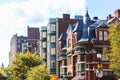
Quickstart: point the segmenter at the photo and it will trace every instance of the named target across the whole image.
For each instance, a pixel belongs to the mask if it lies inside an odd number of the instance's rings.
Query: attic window
[[[103,41],[107,41],[107,31],[102,30],[100,31],[99,32],[99,40]]]

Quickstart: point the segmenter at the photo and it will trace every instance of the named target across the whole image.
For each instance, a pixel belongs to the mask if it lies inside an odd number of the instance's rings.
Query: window
[[[20,44],[18,44],[18,48],[20,48]]]
[[[51,67],[54,68],[55,68],[56,64],[55,66],[55,61],[51,61]]]
[[[83,54],[79,55],[78,54],[77,60],[78,58],[78,62],[85,61],[85,55]]]
[[[43,48],[46,48],[46,42],[43,42]]]
[[[99,31],[99,40],[102,40],[106,41],[107,39],[107,31]]]
[[[47,36],[46,32],[43,32],[42,35],[43,38],[46,38],[46,34]]]
[[[63,60],[62,63],[63,67],[64,66],[67,64],[65,60]]]
[[[68,56],[68,65],[71,65],[71,56]]]
[[[28,40],[24,40],[25,44],[27,41]]]
[[[99,31],[99,40],[103,40],[103,32],[101,31]]]
[[[18,39],[18,43],[20,43],[20,39]]]
[[[51,27],[51,31],[55,31],[55,24],[52,24]]]
[[[68,39],[68,48],[71,47],[71,39]]]
[[[42,53],[44,54],[42,56],[44,60],[46,57],[46,53]]]
[[[55,54],[55,48],[51,48],[51,54]]]
[[[107,31],[104,31],[104,39],[106,42],[107,38]]]
[[[77,69],[77,73],[78,77],[80,75],[85,75],[85,63],[79,63],[81,64],[77,64],[76,69]]]
[[[51,36],[51,42],[55,42],[55,36]]]

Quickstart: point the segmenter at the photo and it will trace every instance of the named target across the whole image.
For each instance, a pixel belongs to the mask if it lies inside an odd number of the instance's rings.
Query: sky
[[[91,18],[91,20],[94,16],[98,16],[99,19],[106,19],[106,17],[108,14],[112,14],[114,17],[114,12],[116,9],[120,9],[120,4],[119,6],[120,0],[0,0],[0,37],[1,37],[0,42],[0,67],[3,61],[5,67],[6,66],[9,64],[9,57],[10,45],[10,41],[13,35],[17,33],[19,35],[17,36],[22,35],[26,36],[27,34],[27,25],[29,25],[31,27],[35,27],[46,26],[49,18],[62,17],[62,14],[65,13],[70,14],[72,19],[74,16],[75,15],[85,15],[86,9],[88,9],[88,12]]]

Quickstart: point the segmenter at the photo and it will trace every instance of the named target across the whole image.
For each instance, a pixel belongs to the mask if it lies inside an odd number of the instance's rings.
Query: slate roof
[[[66,49],[66,40],[63,41],[62,50]]]
[[[62,50],[66,49],[66,43],[67,33],[66,32],[62,32],[58,40],[58,41],[62,41],[63,42],[62,45]]]
[[[61,41],[66,40],[67,34],[66,32],[62,32],[58,40],[59,41]]]
[[[112,22],[115,18],[110,18],[112,19],[108,20],[108,24]]]
[[[96,40],[95,29],[99,27],[103,24],[108,25],[107,20],[100,20],[98,21],[97,21],[89,26],[88,29],[88,35],[89,41],[94,40]]]
[[[89,41],[94,40],[96,40],[95,27],[89,27],[88,30],[88,35]]]
[[[73,32],[82,30],[83,28],[83,21],[78,21],[75,25],[74,23],[75,28],[74,28]]]
[[[114,18],[110,18],[112,19],[108,20],[107,24],[108,22],[108,24],[114,21],[119,21],[119,19],[115,17]]]
[[[108,25],[107,20],[101,20],[97,21],[89,26],[92,27],[90,26],[97,28],[101,26],[103,24]]]
[[[67,33],[73,33],[74,25],[69,24],[69,26],[67,30]]]
[[[88,27],[91,23],[91,21],[90,17],[88,13],[88,12],[87,10],[85,17],[84,23],[84,27]]]
[[[88,41],[89,40],[88,35],[88,26],[91,25],[91,21],[90,17],[88,13],[88,11],[87,11],[85,16],[85,20],[83,25],[83,29],[81,38],[80,38],[79,42]]]

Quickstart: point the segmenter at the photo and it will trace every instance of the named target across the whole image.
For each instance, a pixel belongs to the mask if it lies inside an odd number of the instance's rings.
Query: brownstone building
[[[109,67],[109,62],[107,59],[105,54],[103,54],[103,48],[110,48],[110,44],[107,38],[109,26],[109,24],[115,21],[119,21],[120,17],[120,11],[119,9],[115,11],[115,14],[113,18],[110,14],[107,18],[107,20],[100,20],[96,19],[95,21],[91,20],[87,10],[84,20],[80,20],[76,23],[72,25],[70,23],[66,32],[63,32],[60,36],[58,40],[59,52],[58,60],[59,66],[58,65],[59,73],[59,78],[65,78],[69,80],[99,80],[97,79],[104,80],[115,80],[115,77],[112,70]]]

